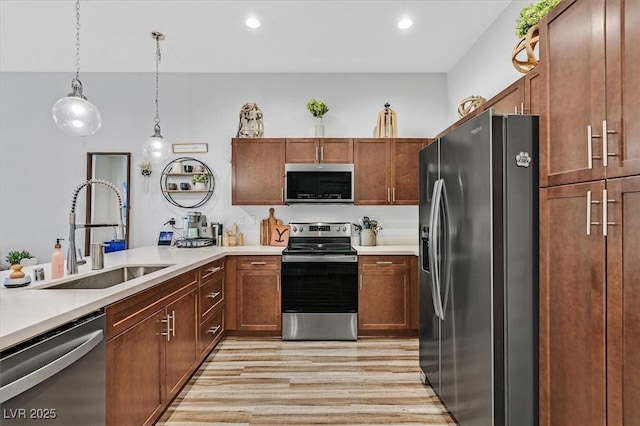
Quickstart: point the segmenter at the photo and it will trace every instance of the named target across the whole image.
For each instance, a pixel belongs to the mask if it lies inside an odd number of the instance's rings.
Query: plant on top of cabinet
[[[315,127],[315,137],[324,137],[324,125],[322,119],[324,115],[329,111],[327,104],[322,101],[314,99],[311,99],[307,104],[307,108],[310,112],[318,121]]]
[[[512,62],[515,68],[520,72],[525,74],[537,65],[540,61],[535,57],[534,50],[539,40],[539,35],[538,22],[552,9],[561,1],[559,0],[540,0],[522,9],[519,16],[516,21],[516,35],[520,38],[514,48],[512,56]],[[524,51],[527,57],[523,60],[519,59],[518,55]]]

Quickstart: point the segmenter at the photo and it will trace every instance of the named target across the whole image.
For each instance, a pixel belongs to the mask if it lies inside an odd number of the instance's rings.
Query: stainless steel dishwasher
[[[0,424],[9,426],[28,425],[105,425],[106,366],[105,361],[105,314],[95,313],[76,320],[0,353]]]

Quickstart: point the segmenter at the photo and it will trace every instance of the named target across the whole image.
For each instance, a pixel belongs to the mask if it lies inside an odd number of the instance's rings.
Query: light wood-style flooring
[[[394,339],[362,338],[356,342],[342,342],[282,341],[278,339],[247,339],[228,337],[220,343],[164,414],[158,424],[167,426],[228,424],[245,425],[354,425],[456,425],[430,387],[420,384],[417,339]]]

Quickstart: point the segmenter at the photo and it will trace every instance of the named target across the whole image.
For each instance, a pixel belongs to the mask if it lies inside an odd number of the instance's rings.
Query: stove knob
[[[342,229],[343,232],[346,232],[347,228],[346,226],[343,226]]]

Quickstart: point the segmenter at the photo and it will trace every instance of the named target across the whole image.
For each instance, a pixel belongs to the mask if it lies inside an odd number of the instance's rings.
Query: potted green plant
[[[6,260],[9,265],[20,264],[23,259],[30,259],[32,258],[31,254],[27,251],[25,250],[21,250],[23,251],[9,251],[6,257]]]
[[[512,62],[515,68],[522,73],[526,73],[538,64],[539,60],[535,57],[534,50],[539,40],[538,29],[538,24],[543,17],[549,13],[561,0],[539,0],[522,9],[519,16],[516,20],[516,35],[520,38],[515,47],[512,56]],[[526,52],[526,59],[521,60],[517,56],[522,52]]]
[[[150,176],[152,172],[152,162],[147,160],[146,161],[142,161],[140,164],[141,174],[146,177]]]
[[[197,173],[192,176],[192,182],[194,185],[194,189],[199,190],[203,190],[207,189],[207,185],[209,181],[209,176],[206,174],[201,173]]]
[[[307,104],[307,108],[312,115],[318,120],[315,129],[315,137],[324,137],[324,125],[322,119],[324,115],[329,111],[327,104],[322,101],[315,99],[311,99]]]

